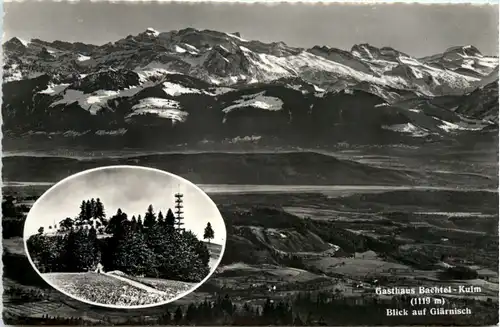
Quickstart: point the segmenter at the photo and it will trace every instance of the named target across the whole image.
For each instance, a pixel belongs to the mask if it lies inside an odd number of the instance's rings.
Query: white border
[[[181,3],[185,2],[190,3],[219,3],[230,4],[234,3],[243,4],[258,4],[262,5],[271,4],[284,4],[288,3],[305,4],[326,4],[330,3],[347,4],[378,5],[376,4],[414,4],[418,5],[433,4],[453,5],[456,4],[479,5],[499,5],[499,0],[413,0],[398,0],[394,1],[388,0],[324,0],[320,1],[316,0],[90,0],[90,2],[128,3],[163,3],[167,4],[172,3]],[[82,2],[85,0],[2,0],[6,3],[19,2],[62,2],[75,3]]]
[[[32,207],[33,208],[49,193],[59,185],[67,182],[74,178],[96,171],[107,169],[128,168],[146,170],[163,174],[173,178],[192,187],[204,195],[209,202],[217,209],[224,226],[224,240],[219,257],[215,265],[206,277],[200,282],[192,288],[185,292],[167,301],[151,304],[139,306],[120,306],[93,302],[75,297],[75,296],[67,292],[63,291],[45,279],[33,262],[28,251],[26,232],[31,210],[26,217],[23,235],[24,246],[25,252],[30,263],[34,269],[46,283],[58,291],[67,296],[76,300],[84,303],[101,307],[116,309],[141,309],[155,307],[168,304],[180,299],[193,292],[207,281],[216,270],[220,263],[224,254],[227,241],[227,230],[225,222],[216,205],[208,195],[203,190],[193,183],[177,175],[158,169],[141,166],[127,165],[114,165],[90,169],[72,175],[63,179],[52,186],[36,200]]]

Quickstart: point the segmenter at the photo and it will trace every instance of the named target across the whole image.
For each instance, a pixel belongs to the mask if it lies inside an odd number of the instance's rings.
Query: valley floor
[[[461,305],[473,308],[473,316],[452,317],[453,323],[465,325],[490,325],[498,322],[498,193],[491,191],[451,189],[394,189],[362,191],[305,193],[286,192],[286,186],[283,191],[264,193],[216,192],[210,196],[218,205],[227,227],[227,242],[221,263],[212,276],[194,292],[168,305],[128,312],[90,309],[80,302],[75,301],[46,286],[34,277],[29,280],[21,280],[20,275],[15,273],[16,266],[32,269],[25,257],[22,239],[15,237],[4,238],[4,260],[5,314],[15,317],[40,317],[44,315],[68,317],[81,317],[87,321],[105,321],[110,324],[126,323],[145,324],[154,323],[168,312],[172,315],[178,306],[186,312],[188,305],[201,305],[206,300],[217,302],[226,296],[241,311],[244,306],[264,308],[269,299],[275,303],[292,301],[294,313],[304,319],[311,311],[316,320],[324,319],[328,324],[355,325],[365,321],[358,313],[371,311],[369,318],[382,324],[424,324],[437,323],[438,316],[426,321],[388,320],[382,313],[384,306],[400,300],[393,296],[376,294],[377,287],[445,287],[474,286],[473,292],[442,295],[450,305]],[[440,266],[442,260],[447,264],[468,267],[478,273],[471,279],[455,279],[442,276],[446,269]],[[210,314],[215,325],[235,323],[235,312],[231,318],[219,312],[220,307],[214,306]],[[163,291],[171,286],[171,282],[146,279],[134,279],[135,282]],[[99,283],[126,286],[130,296],[125,303],[142,291],[115,278]],[[261,323],[262,316],[252,313],[246,325]],[[63,276],[58,279],[69,287],[75,287]],[[325,304],[318,304],[317,296],[324,297]],[[83,286],[81,294],[91,294]],[[78,277],[83,281],[91,277],[85,276]],[[223,322],[220,317],[225,317],[231,322]],[[140,319],[150,319],[147,323]]]

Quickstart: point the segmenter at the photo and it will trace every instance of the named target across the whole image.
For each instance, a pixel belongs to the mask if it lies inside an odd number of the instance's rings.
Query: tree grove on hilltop
[[[28,251],[38,269],[42,272],[79,272],[94,271],[96,266],[100,263],[104,266],[104,271],[119,270],[127,274],[135,276],[139,275],[191,282],[199,282],[205,278],[209,272],[210,253],[205,243],[201,241],[190,231],[180,232],[173,228],[173,214],[171,209],[167,211],[166,217],[159,213],[157,220],[152,205],[149,206],[143,220],[140,215],[128,219],[127,214],[120,209],[106,223],[105,235],[101,238],[97,237],[98,231],[93,226],[89,228],[77,223],[86,219],[87,215],[96,216],[103,216],[101,209],[102,203],[98,200],[82,201],[80,213],[75,221],[70,218],[66,218],[59,224],[63,233],[52,235],[43,235],[43,229],[28,239]],[[104,225],[106,220],[101,221]]]
[[[77,225],[81,225],[83,222],[87,222],[92,219],[98,219],[102,221],[106,216],[105,213],[105,209],[103,204],[99,198],[95,199],[93,198],[87,201],[83,200],[80,206],[80,211],[78,215],[77,220],[78,221]]]

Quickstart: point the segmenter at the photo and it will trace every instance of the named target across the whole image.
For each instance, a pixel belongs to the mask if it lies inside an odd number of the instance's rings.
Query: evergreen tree
[[[212,316],[212,303],[205,299],[204,302],[201,303],[199,308],[200,316],[200,320],[203,321],[211,322]]]
[[[162,212],[160,211],[158,214],[158,223],[161,225],[165,224],[164,223],[164,217]]]
[[[188,324],[193,322],[196,320],[196,316],[197,312],[196,307],[194,303],[190,303],[186,311],[185,319]]]
[[[168,234],[179,238],[180,240],[179,244],[175,247],[175,255],[178,259],[176,261],[175,268],[179,273],[182,279],[186,281],[198,282],[205,278],[210,271],[208,264],[210,256],[207,246],[201,241],[190,231],[187,231],[181,234],[177,233],[172,233]]]
[[[93,261],[93,263],[97,264],[101,261],[101,257],[97,235],[97,231],[93,226],[90,228],[89,235],[89,242],[91,242],[91,254]]]
[[[65,241],[62,236],[49,237],[42,234],[36,234],[27,239],[27,247],[31,257],[36,266],[42,273],[56,271],[62,271],[63,266],[61,265],[64,263],[61,259],[63,258]]]
[[[139,214],[137,218],[137,226],[138,230],[142,230],[143,226],[143,221],[141,215]]]
[[[270,298],[267,298],[263,308],[263,312],[262,314],[266,321],[269,321],[269,319],[273,318],[275,308],[273,303]]]
[[[98,218],[102,219],[105,218],[105,211],[104,206],[100,199],[101,198],[97,198],[96,200],[95,207],[95,217]]]
[[[115,234],[121,232],[125,226],[124,225],[127,219],[126,214],[125,215],[119,207],[115,216],[114,216],[110,219],[106,228],[105,232],[109,234]]]
[[[229,315],[232,315],[234,310],[232,301],[231,300],[229,297],[230,296],[226,294],[222,300],[221,303],[221,309]]]
[[[136,231],[137,229],[137,220],[134,214],[131,219],[131,229],[132,231]]]
[[[90,201],[90,218],[96,218],[96,202],[94,198],[93,197]]]
[[[86,219],[86,203],[83,199],[82,202],[80,206],[80,212],[78,216],[78,220],[82,221]]]
[[[178,324],[182,321],[183,317],[183,313],[181,308],[182,307],[178,306],[174,314],[174,321],[177,325]]]
[[[70,231],[67,241],[65,262],[66,260],[69,272],[83,272],[92,269],[97,263],[99,259],[98,255],[97,240],[95,229],[88,231],[80,229],[75,231]]]
[[[204,239],[208,239],[208,243],[210,243],[210,240],[214,238],[214,232],[210,223],[211,222],[208,222],[206,227],[205,228],[203,237]]]
[[[144,221],[144,226],[149,228],[153,226],[155,224],[156,220],[156,216],[154,212],[153,206],[150,204],[145,214]]]
[[[173,211],[169,208],[167,212],[165,222],[167,226],[172,228],[173,230],[175,223],[175,217]]]
[[[195,250],[200,260],[201,265],[206,266],[208,266],[210,258],[210,253],[205,243],[201,241],[195,240],[192,241],[195,243]]]
[[[300,315],[297,314],[294,319],[293,324],[295,326],[303,326],[304,324],[300,316]]]
[[[313,325],[314,321],[313,323],[313,319],[312,312],[309,312],[306,319],[305,324],[308,325]]]
[[[152,250],[147,245],[144,233],[127,230],[122,233],[114,236],[117,243],[113,250],[111,258],[111,265],[113,269],[117,269],[131,275],[141,275],[143,274],[153,276],[157,275],[155,268],[154,260],[155,256]]]
[[[166,311],[161,317],[160,316],[159,323],[160,325],[164,325],[166,326],[170,325],[172,321],[171,316],[171,314],[167,308]]]
[[[85,202],[85,213],[84,220],[87,220],[91,218],[92,216],[92,207],[90,199]]]

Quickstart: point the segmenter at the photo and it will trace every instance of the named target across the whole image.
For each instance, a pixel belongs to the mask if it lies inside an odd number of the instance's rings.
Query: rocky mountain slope
[[[194,142],[269,142],[279,140],[302,143],[340,142],[379,143],[426,141],[452,137],[460,133],[476,133],[497,128],[498,120],[498,58],[483,55],[473,46],[454,47],[433,56],[417,58],[388,47],[378,48],[365,44],[354,45],[350,51],[321,46],[305,49],[288,46],[282,42],[266,43],[244,39],[238,34],[188,28],[180,31],[158,32],[153,29],[100,46],[59,41],[50,42],[34,39],[28,42],[15,38],[4,43],[4,99],[3,104],[4,130],[7,137],[24,135],[88,139],[125,138],[125,144],[132,145],[140,141],[179,144]]]

